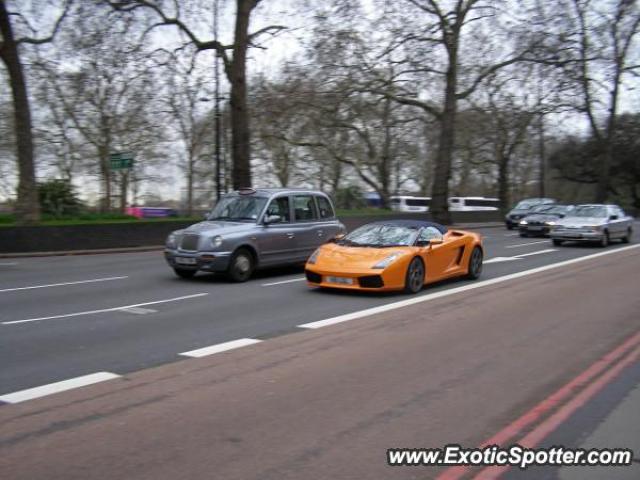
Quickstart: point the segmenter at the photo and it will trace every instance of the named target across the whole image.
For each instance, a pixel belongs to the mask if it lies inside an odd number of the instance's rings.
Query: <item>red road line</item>
[[[591,380],[604,371],[629,351],[640,343],[640,332],[638,332],[594,363],[572,380],[511,423],[490,438],[481,443],[481,447],[496,445],[503,445],[522,432],[526,428],[536,422],[543,416],[581,388],[588,384]],[[467,466],[457,466],[448,468],[438,476],[436,480],[456,480],[465,475],[472,468]]]
[[[532,448],[539,444],[543,439],[557,428],[573,414],[619,375],[625,368],[634,363],[640,358],[640,347],[638,347],[630,353],[621,361],[611,368],[582,391],[518,442],[519,445],[528,448]],[[475,476],[474,479],[489,480],[497,479],[511,467],[507,466],[492,466],[484,469]]]

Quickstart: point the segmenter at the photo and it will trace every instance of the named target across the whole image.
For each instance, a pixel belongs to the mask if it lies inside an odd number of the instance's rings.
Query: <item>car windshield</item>
[[[536,213],[549,212],[555,207],[552,205],[547,204],[543,204],[541,205],[536,205],[530,208],[530,213]]]
[[[567,213],[569,211],[570,207],[566,206],[553,206],[544,212],[547,214],[553,214],[558,215]]]
[[[607,217],[607,211],[606,207],[602,206],[581,206],[576,209],[572,214],[572,216],[579,217],[593,217],[602,218]]]
[[[352,246],[388,247],[393,246],[406,246],[413,245],[418,234],[418,229],[401,226],[386,225],[380,224],[370,224],[361,227],[350,233],[341,240],[340,244]]]
[[[537,205],[539,205],[537,203],[529,201],[520,201],[514,208],[514,210],[528,210]]]
[[[253,196],[238,196],[234,195],[224,197],[219,201],[208,216],[208,220],[248,221],[256,222],[266,203],[268,198]]]

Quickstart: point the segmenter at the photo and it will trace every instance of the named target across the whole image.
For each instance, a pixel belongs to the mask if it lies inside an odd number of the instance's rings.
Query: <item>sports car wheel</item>
[[[483,266],[483,254],[481,248],[476,246],[473,250],[469,261],[467,278],[474,280],[478,278],[481,274]]]
[[[632,229],[630,228],[628,228],[627,232],[623,238],[622,236],[622,243],[629,243],[631,239],[632,235]]]
[[[246,282],[251,276],[255,267],[253,257],[250,252],[244,249],[239,249],[233,255],[227,272],[229,277],[236,282]]]
[[[423,288],[424,284],[425,271],[423,262],[419,258],[415,257],[411,262],[407,270],[405,281],[405,285],[404,289],[405,293],[409,293],[413,294],[419,292]]]
[[[198,271],[194,270],[190,270],[184,269],[174,268],[174,271],[176,275],[182,278],[189,279],[193,277],[196,273]]]

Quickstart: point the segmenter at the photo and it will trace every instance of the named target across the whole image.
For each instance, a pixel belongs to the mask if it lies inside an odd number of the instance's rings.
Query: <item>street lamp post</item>
[[[222,188],[221,151],[221,133],[220,110],[220,83],[219,60],[219,54],[216,48],[214,61],[215,87],[214,112],[215,144],[216,180],[216,199],[220,199]],[[214,0],[213,13],[214,40],[217,42],[218,38],[218,0]]]

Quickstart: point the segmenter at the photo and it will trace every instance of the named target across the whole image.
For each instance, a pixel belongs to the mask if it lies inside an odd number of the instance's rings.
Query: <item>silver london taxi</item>
[[[256,268],[270,267],[291,264],[303,263],[318,246],[333,239],[347,230],[336,217],[334,208],[328,196],[319,191],[303,189],[242,189],[223,196],[204,220],[185,229],[172,232],[166,240],[165,259],[177,275],[183,278],[193,277],[198,271],[213,272],[225,272],[233,281],[242,282],[248,280]]]

